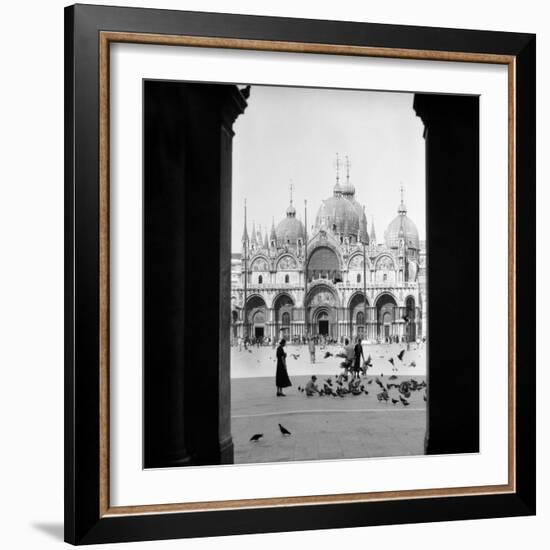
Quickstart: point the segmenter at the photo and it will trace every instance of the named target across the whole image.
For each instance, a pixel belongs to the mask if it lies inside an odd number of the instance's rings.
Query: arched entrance
[[[397,306],[395,299],[392,295],[385,293],[380,296],[377,300],[376,305],[378,324],[378,337],[381,341],[389,342],[396,333],[395,328],[395,314]]]
[[[336,339],[339,336],[338,331],[337,312],[338,300],[332,288],[324,284],[319,284],[311,289],[306,300],[306,314],[309,320],[309,324],[313,335],[321,335]]]
[[[348,309],[349,319],[349,335],[352,337],[358,336],[364,338],[367,332],[366,327],[365,307],[368,307],[368,299],[365,305],[365,299],[362,292],[356,292],[349,301]]]
[[[263,338],[265,330],[265,312],[260,310],[259,310],[254,313],[252,320],[253,332],[253,336],[256,338]]]
[[[330,334],[330,320],[328,310],[322,309],[317,311],[315,315],[315,320],[316,332],[318,335],[327,336],[327,338]]]
[[[282,313],[281,318],[281,331],[282,335],[285,339],[289,338],[290,334],[290,313],[286,311]]]
[[[281,294],[273,301],[273,306],[275,326],[275,330],[274,337],[289,339],[292,335],[291,330],[291,324],[293,317],[294,302],[290,296],[286,294]]]
[[[416,312],[415,301],[413,297],[409,296],[406,300],[406,316],[408,321],[406,325],[406,334],[407,342],[412,342],[416,341],[416,332],[417,334],[416,325]]]
[[[246,308],[245,337],[247,336],[251,338],[262,338],[265,336],[266,310],[266,302],[259,296],[256,295],[251,297],[247,301]]]

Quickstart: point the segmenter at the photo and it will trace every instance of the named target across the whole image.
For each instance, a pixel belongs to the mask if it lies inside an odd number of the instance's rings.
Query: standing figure
[[[285,339],[282,339],[280,342],[276,352],[277,361],[276,372],[276,378],[277,396],[286,396],[283,392],[283,388],[289,387],[292,385],[288,375],[286,361],[287,354],[284,350],[286,343]]]
[[[314,364],[315,362],[315,343],[313,339],[314,338],[309,338],[308,346],[310,355],[310,363]]]
[[[353,373],[353,378],[359,378],[362,369],[361,364],[361,359],[365,361],[363,349],[360,337],[356,337],[356,343],[354,349],[354,363],[352,371]]]

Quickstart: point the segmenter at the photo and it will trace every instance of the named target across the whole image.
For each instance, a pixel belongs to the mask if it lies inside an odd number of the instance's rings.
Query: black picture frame
[[[535,514],[535,320],[531,310],[535,300],[535,80],[536,38],[529,34],[296,19],[84,5],[74,5],[65,9],[65,540],[73,544],[84,544],[392,524],[529,515]],[[101,493],[101,465],[105,451],[101,439],[100,319],[102,314],[100,297],[102,249],[100,239],[100,33],[104,31],[283,42],[306,45],[319,44],[426,52],[448,52],[509,57],[515,74],[513,144],[515,189],[513,193],[514,293],[510,298],[513,309],[514,396],[512,424],[515,430],[513,490],[494,494],[463,494],[394,499],[194,511],[113,514],[105,513]],[[460,199],[460,187],[432,188],[428,186],[428,224],[446,231],[450,242],[428,251],[444,263],[446,246],[459,251],[461,235],[452,230],[458,220],[437,214],[439,205]],[[430,324],[436,327],[439,319],[466,314],[476,318],[476,288],[469,288],[473,299],[469,305],[438,304],[430,299]],[[452,370],[430,381],[434,395],[434,385],[464,384]],[[434,452],[445,452],[451,442],[442,429]],[[468,269],[477,269],[477,255],[469,253],[460,257]],[[453,420],[456,431],[473,420],[467,417]],[[474,155],[464,169],[476,172],[479,159]],[[478,377],[474,368],[469,384],[475,389]],[[432,358],[443,350],[436,343],[430,350]],[[472,194],[470,212],[476,212],[476,197]],[[422,116],[422,97],[417,100],[418,113]],[[463,284],[457,279],[448,283],[453,287]],[[472,240],[478,228],[472,223]],[[439,290],[431,283],[430,293]],[[472,402],[472,416],[477,412]]]

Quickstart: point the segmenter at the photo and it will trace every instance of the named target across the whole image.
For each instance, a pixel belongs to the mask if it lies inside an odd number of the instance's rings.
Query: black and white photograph
[[[248,105],[234,125],[231,286],[231,419],[235,463],[341,459],[424,454],[427,391],[427,277],[423,124],[413,110],[414,94],[344,90],[258,86],[239,87]]]

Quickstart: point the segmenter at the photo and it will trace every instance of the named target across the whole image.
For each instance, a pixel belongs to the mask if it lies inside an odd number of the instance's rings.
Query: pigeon
[[[365,395],[369,395],[368,389],[367,391],[365,388],[364,393]]]
[[[398,390],[399,392],[403,394],[406,394],[410,392],[410,387],[408,382],[404,381],[399,385]]]
[[[408,365],[411,367],[416,367],[416,362],[414,361],[410,361],[412,362]]]
[[[394,359],[392,358],[391,357],[388,361],[393,365],[394,365]]]
[[[300,356],[300,354],[290,354],[296,361]]]
[[[367,382],[367,384],[372,384],[373,380],[371,379],[370,378]]]
[[[388,401],[388,397],[386,391],[385,393],[384,391],[377,394],[378,401],[383,401],[387,402]]]
[[[251,442],[256,442],[261,438],[263,437],[263,434],[259,433],[258,434],[254,434],[250,439]]]
[[[400,361],[403,361],[403,357],[405,352],[405,349],[401,350],[397,356]]]
[[[391,400],[394,405],[398,403],[399,401],[397,399],[393,398]]]
[[[252,353],[252,350],[250,349],[246,351],[250,352],[248,353]]]
[[[324,355],[324,357],[325,359],[332,356],[334,355],[328,351],[326,351]]]
[[[407,400],[400,396],[399,397],[399,398],[401,402],[405,407],[409,405],[410,404]]]
[[[285,427],[280,424],[278,424],[280,430],[282,435],[291,435],[291,432],[286,429]]]

